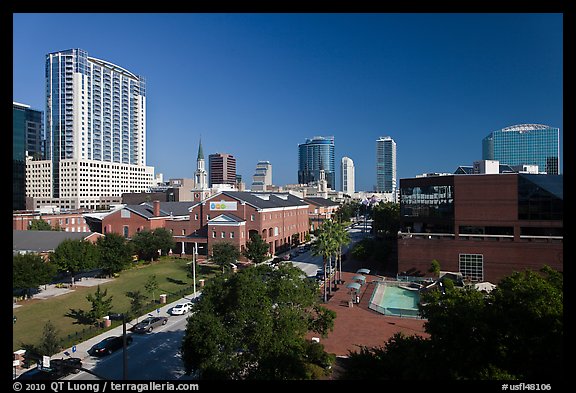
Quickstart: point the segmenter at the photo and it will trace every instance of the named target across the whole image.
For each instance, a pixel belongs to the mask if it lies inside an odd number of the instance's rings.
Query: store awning
[[[365,276],[359,275],[355,275],[352,279],[352,280],[357,281],[361,281],[363,283],[365,282],[366,278]]]
[[[370,270],[365,268],[360,268],[362,269],[358,269],[356,273],[359,274],[369,274],[370,272]]]

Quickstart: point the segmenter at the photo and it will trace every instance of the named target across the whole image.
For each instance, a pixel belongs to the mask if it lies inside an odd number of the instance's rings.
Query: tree
[[[291,236],[291,243],[293,247],[298,247],[300,244],[300,233],[296,233]]]
[[[130,241],[131,246],[135,253],[137,253],[139,258],[146,261],[150,261],[155,260],[158,256],[158,248],[153,235],[152,231],[147,230],[143,230],[138,232],[134,235]]]
[[[130,265],[132,260],[132,252],[130,244],[124,237],[116,233],[109,233],[97,240],[96,244],[99,249],[100,257],[100,266],[108,276],[110,276],[121,271]]]
[[[130,319],[136,317],[141,313],[144,306],[145,296],[139,291],[130,291],[126,292],[126,297],[130,298],[130,308],[128,314],[130,317]]]
[[[235,245],[231,243],[227,242],[221,242],[213,245],[212,251],[212,255],[211,260],[217,264],[222,267],[222,274],[228,269],[230,269],[231,265],[237,261],[240,256],[240,253]]]
[[[157,275],[150,275],[147,280],[145,284],[145,289],[147,292],[152,294],[152,298],[155,302],[155,291],[158,290],[159,286],[156,276]]]
[[[34,290],[38,288],[40,285],[49,283],[55,275],[57,269],[55,265],[49,262],[45,262],[41,255],[29,253],[31,254],[17,254],[13,256],[13,267],[12,271],[13,281],[13,289],[19,289],[24,290],[27,297],[31,297]]]
[[[348,232],[342,223],[335,223],[333,227],[333,237],[335,242],[337,246],[336,261],[336,266],[338,278],[338,283],[340,283],[342,279],[342,247],[350,243],[350,237]]]
[[[202,379],[240,379],[279,380],[307,378],[306,335],[308,331],[327,332],[333,328],[335,313],[319,306],[314,285],[302,277],[302,270],[288,264],[279,266],[277,270],[267,265],[259,265],[244,269],[233,275],[220,275],[214,278],[204,287],[203,294],[195,308],[194,318],[189,318],[181,350],[186,372],[197,372]]]
[[[163,255],[167,255],[170,249],[175,248],[175,243],[170,232],[164,228],[157,228],[153,231],[145,230],[138,232],[132,237],[131,242],[134,252],[136,252],[141,259],[148,261],[152,261],[158,259],[159,255],[158,251],[160,250]]]
[[[60,351],[61,347],[57,329],[49,319],[44,326],[42,335],[41,340],[37,348],[39,353],[45,356],[50,356]]]
[[[54,252],[50,254],[50,259],[61,271],[70,273],[72,286],[74,284],[74,276],[81,271],[96,267],[99,260],[99,250],[93,243],[82,240],[67,239],[58,245]]]
[[[256,263],[260,263],[266,260],[267,256],[269,252],[269,245],[257,232],[250,237],[250,241],[246,243],[246,247],[244,251],[244,256],[251,260],[252,262]]]
[[[325,221],[320,227],[316,238],[312,245],[312,255],[322,256],[323,260],[323,270],[324,276],[323,280],[324,284],[324,294],[323,296],[324,302],[328,302],[327,286],[330,287],[329,283],[327,283],[327,262],[329,262],[330,269],[331,271],[331,256],[335,253],[337,246],[332,234],[332,221]]]
[[[105,316],[110,314],[112,307],[112,296],[107,297],[107,290],[101,291],[99,284],[95,293],[93,294],[89,294],[85,297],[91,304],[91,311],[87,315],[94,323]]]
[[[376,235],[382,235],[387,238],[396,238],[400,225],[400,208],[399,203],[387,202],[380,202],[374,206],[372,214],[373,220],[373,230]]]
[[[428,271],[436,276],[439,276],[441,269],[440,262],[435,259],[433,259],[431,263],[431,265]]]
[[[42,219],[35,219],[30,221],[28,228],[29,230],[44,231],[49,231],[53,230],[52,226],[47,222]]]
[[[153,236],[157,249],[157,250],[161,250],[162,255],[168,255],[169,251],[175,248],[175,243],[172,236],[171,232],[165,228],[156,228],[153,232]]]

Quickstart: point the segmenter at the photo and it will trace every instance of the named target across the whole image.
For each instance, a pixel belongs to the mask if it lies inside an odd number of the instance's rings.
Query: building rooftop
[[[45,231],[27,230],[23,231],[17,230],[13,230],[13,252],[38,252],[36,253],[53,251],[65,240],[82,240],[94,235],[102,236],[94,232],[76,232],[54,231]]]

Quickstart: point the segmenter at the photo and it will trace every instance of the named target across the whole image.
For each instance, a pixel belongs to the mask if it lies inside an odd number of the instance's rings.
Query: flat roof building
[[[433,259],[439,260],[442,270],[458,272],[471,281],[489,281],[495,283],[514,272],[527,269],[538,270],[545,265],[563,271],[563,175],[505,173],[498,174],[458,175],[400,179],[400,221],[401,227],[398,240],[398,272],[418,271],[426,275]]]

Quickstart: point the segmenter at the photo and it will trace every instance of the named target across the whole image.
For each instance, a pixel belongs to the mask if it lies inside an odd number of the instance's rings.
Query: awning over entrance
[[[370,270],[365,268],[360,268],[362,269],[358,269],[356,273],[359,274],[369,274],[370,272]]]
[[[361,285],[362,284],[365,282],[366,278],[365,276],[360,275],[356,275],[351,279],[355,281],[360,281]]]
[[[362,287],[361,286],[359,283],[353,282],[354,283],[350,283],[346,285],[346,288],[357,290],[358,290]]]

